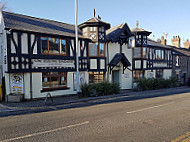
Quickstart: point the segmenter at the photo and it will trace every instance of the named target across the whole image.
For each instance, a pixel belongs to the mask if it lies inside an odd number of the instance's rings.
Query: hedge
[[[175,77],[173,76],[168,79],[157,79],[153,78],[149,79],[143,78],[138,80],[137,82],[137,86],[136,90],[140,91],[151,90],[159,89],[163,88],[167,88],[174,87],[178,86],[178,79]]]
[[[111,94],[116,94],[120,92],[120,87],[118,83],[102,82],[103,83],[99,83],[87,84],[86,83],[80,86],[81,90],[80,98],[81,97],[86,97],[101,96]]]

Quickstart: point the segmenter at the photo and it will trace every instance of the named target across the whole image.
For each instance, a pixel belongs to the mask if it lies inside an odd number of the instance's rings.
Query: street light
[[[75,0],[75,31],[76,45],[76,66],[77,70],[76,75],[76,80],[77,94],[79,97],[79,88],[80,90],[79,85],[79,59],[78,55],[79,51],[78,44],[78,24],[77,20],[78,16],[77,12],[78,10],[78,2],[79,1]]]

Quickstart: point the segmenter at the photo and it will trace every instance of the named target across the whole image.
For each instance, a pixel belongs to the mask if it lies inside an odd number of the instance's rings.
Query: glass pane
[[[42,87],[45,88],[49,88],[50,86],[50,78],[46,77],[42,77]]]
[[[164,51],[163,49],[162,52],[162,58],[164,61],[164,55],[165,57]]]
[[[105,44],[101,43],[100,44],[100,50],[99,48],[100,54],[99,52],[100,56],[104,56],[105,52],[105,46],[104,48]]]
[[[147,50],[144,46],[143,49],[143,57],[146,58],[147,51],[145,50]]]
[[[67,78],[64,76],[60,77],[59,81],[60,79],[59,84],[61,86],[66,86],[67,84],[67,80],[66,82]]]
[[[141,56],[141,48],[139,47],[135,47],[134,50],[134,57],[136,58],[140,58]]]
[[[41,45],[42,53],[48,53],[48,39],[45,37],[41,37]]]
[[[49,53],[52,54],[59,54],[59,39],[57,38],[49,38]]]
[[[61,54],[66,54],[66,40],[60,40],[60,48]]]
[[[89,56],[97,56],[97,43],[89,43]]]
[[[51,87],[58,87],[59,86],[58,77],[51,77]]]

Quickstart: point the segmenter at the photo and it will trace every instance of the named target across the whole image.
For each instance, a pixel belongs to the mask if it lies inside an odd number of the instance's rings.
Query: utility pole
[[[78,2],[79,1],[75,0],[75,30],[76,44],[76,66],[77,70],[76,75],[76,83],[77,91],[77,95],[79,95],[79,89],[80,91],[79,82],[79,59],[78,55],[79,51],[78,44],[78,21],[77,20],[78,16],[78,12],[77,14],[78,10]]]

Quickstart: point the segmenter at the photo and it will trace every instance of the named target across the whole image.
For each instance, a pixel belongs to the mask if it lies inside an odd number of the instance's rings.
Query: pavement
[[[114,94],[105,96],[92,97],[84,98],[79,98],[75,95],[57,97],[53,97],[53,104],[49,98],[45,104],[45,99],[31,100],[21,102],[17,103],[8,103],[4,102],[0,103],[0,117],[8,116],[11,115],[15,115],[31,113],[49,111],[54,110],[63,109],[86,106],[97,104],[108,103],[113,102],[117,102],[124,99],[127,101],[149,98],[171,95],[183,93],[190,92],[190,87],[184,86],[179,87],[171,88],[155,90],[138,92],[134,92],[130,90],[120,90],[122,91],[118,94]]]

